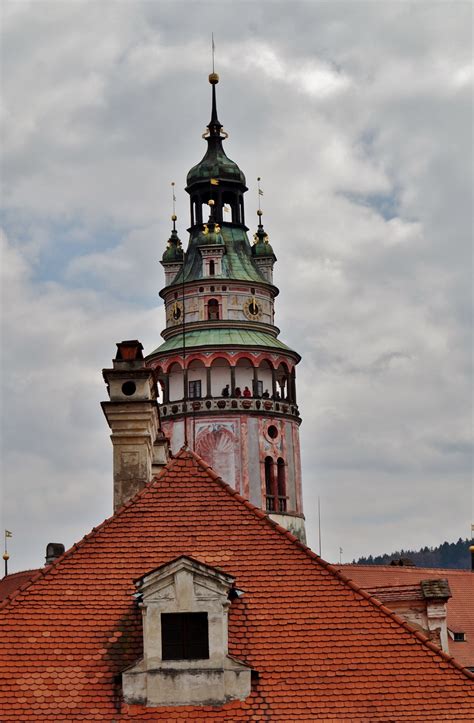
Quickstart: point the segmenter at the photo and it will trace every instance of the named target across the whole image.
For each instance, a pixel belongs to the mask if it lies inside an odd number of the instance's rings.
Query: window
[[[210,276],[214,276],[215,274],[215,262],[214,260],[210,260],[209,263],[209,274]]]
[[[453,640],[457,642],[464,642],[466,638],[465,637],[465,633],[463,632],[454,632],[453,635]]]
[[[217,300],[215,299],[210,299],[208,302],[208,319],[211,320],[218,320],[219,318],[219,305]]]
[[[209,659],[208,616],[204,611],[195,613],[161,613],[162,660],[186,660]]]
[[[286,477],[285,464],[283,459],[279,458],[277,461],[277,479],[278,501],[278,512],[286,512],[287,507],[286,488]]]
[[[273,486],[273,461],[271,457],[266,457],[264,462],[265,470],[266,503],[266,507],[267,511],[271,512],[275,511],[275,502]]]
[[[272,439],[276,439],[278,436],[278,430],[276,426],[274,425],[270,425],[268,428],[267,432],[268,436]]]
[[[189,381],[188,385],[189,387],[189,398],[192,399],[200,399],[201,397],[201,380],[196,380],[194,381]]]

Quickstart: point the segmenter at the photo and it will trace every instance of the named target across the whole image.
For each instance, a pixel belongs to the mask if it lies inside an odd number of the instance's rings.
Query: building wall
[[[285,461],[286,492],[288,499],[287,511],[302,513],[301,498],[301,476],[299,472],[299,445],[295,447],[295,440],[299,439],[297,421],[289,418],[251,415],[240,412],[234,415],[193,415],[191,410],[187,418],[188,445],[195,451],[228,483],[257,506],[266,508],[264,459],[270,456],[276,465],[278,458]],[[176,454],[184,443],[184,420],[180,419],[162,420],[163,432],[170,438],[172,454]],[[277,437],[270,436],[270,427],[277,430]]]

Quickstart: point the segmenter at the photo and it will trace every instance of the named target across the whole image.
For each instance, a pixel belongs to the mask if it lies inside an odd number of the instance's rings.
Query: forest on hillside
[[[474,540],[465,539],[459,538],[459,541],[453,543],[445,542],[437,547],[431,548],[426,546],[419,550],[402,550],[387,554],[375,556],[362,557],[355,561],[356,564],[367,565],[389,565],[393,560],[408,559],[418,567],[446,568],[457,569],[471,569],[471,555],[469,551],[469,546],[474,544]]]

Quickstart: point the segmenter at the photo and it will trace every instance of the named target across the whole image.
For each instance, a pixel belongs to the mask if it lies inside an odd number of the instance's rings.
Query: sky
[[[472,514],[472,5],[467,2],[235,2],[3,1],[2,10],[1,90],[2,94],[1,222],[2,324],[2,526],[12,531],[10,571],[42,566],[47,542],[63,542],[67,548],[112,513],[112,447],[100,404],[107,396],[100,369],[111,365],[117,340],[139,338],[148,353],[158,345],[165,318],[158,292],[165,282],[159,261],[171,229],[171,180],[176,182],[178,230],[184,241],[189,221],[185,174],[206,152],[201,135],[210,117],[210,35],[215,35],[219,117],[229,135],[224,148],[247,176],[246,218],[252,234],[256,228],[257,176],[262,177],[264,222],[277,258],[275,281],[281,290],[275,306],[280,338],[303,355],[297,371],[305,510],[309,544],[318,552],[317,506],[320,496],[323,557],[334,562],[468,537]]]

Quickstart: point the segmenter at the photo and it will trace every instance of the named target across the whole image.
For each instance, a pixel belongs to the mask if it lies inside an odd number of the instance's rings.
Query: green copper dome
[[[179,239],[177,231],[175,227],[175,216],[173,219],[173,229],[166,248],[164,252],[162,257],[162,261],[166,263],[179,262],[183,262],[183,251],[180,239]]]
[[[227,157],[222,147],[221,143],[212,143],[208,141],[209,145],[206,154],[200,162],[190,170],[187,176],[187,185],[189,186],[197,182],[208,181],[212,178],[222,180],[235,181],[245,186],[246,181],[245,176],[236,163]]]
[[[259,224],[257,232],[254,235],[254,240],[255,242],[252,247],[252,255],[258,257],[275,257],[273,249],[269,242],[268,236],[264,230],[262,224]]]

